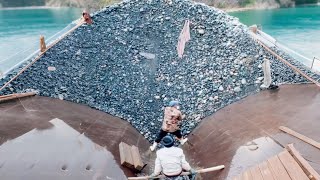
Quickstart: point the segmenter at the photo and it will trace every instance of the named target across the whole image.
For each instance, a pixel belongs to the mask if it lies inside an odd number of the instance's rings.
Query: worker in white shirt
[[[184,170],[184,172],[188,172],[188,171],[192,174],[188,176],[190,179],[194,176],[196,172],[192,169],[187,161],[186,162],[185,156],[182,149],[177,147],[174,147],[174,140],[171,136],[167,135],[162,139],[162,143],[165,147],[157,151],[157,157],[155,163],[155,168],[153,173],[150,177],[155,177],[159,175],[161,173],[167,177],[173,178],[178,177]]]

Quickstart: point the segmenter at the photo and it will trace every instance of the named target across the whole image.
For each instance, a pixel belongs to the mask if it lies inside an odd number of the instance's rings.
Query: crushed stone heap
[[[83,25],[52,48],[37,62],[12,83],[2,94],[33,89],[38,90],[40,95],[64,99],[73,102],[86,104],[92,107],[122,118],[128,121],[150,141],[154,139],[161,125],[163,114],[163,108],[171,100],[178,100],[182,103],[181,107],[186,116],[183,126],[183,133],[188,135],[201,119],[234,102],[252,93],[259,91],[263,75],[260,65],[265,57],[271,60],[273,83],[294,83],[307,81],[270,55],[256,43],[252,39],[248,33],[247,27],[238,22],[238,20],[217,9],[183,0],[130,0],[104,9],[94,14],[92,25]],[[178,37],[186,19],[190,21],[191,40],[186,44],[185,53],[182,59],[178,58],[176,48]],[[48,67],[55,67],[56,71],[48,71]]]

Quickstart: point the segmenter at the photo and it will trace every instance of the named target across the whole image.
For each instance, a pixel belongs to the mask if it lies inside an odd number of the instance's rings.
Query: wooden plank
[[[15,94],[7,94],[9,95],[4,95],[0,96],[0,100],[2,98],[5,98],[13,96]]]
[[[131,153],[131,147],[127,144],[123,142],[122,141],[119,145],[120,159],[121,165],[128,166],[126,167],[133,168],[134,166],[134,165]]]
[[[134,146],[132,146],[131,149],[131,153],[133,160],[133,162],[135,169],[140,170],[142,170],[144,166],[144,163],[142,161],[138,147]]]
[[[241,179],[244,180],[254,180],[252,177],[250,170],[248,170],[244,172],[243,171]]]
[[[222,170],[226,167],[224,165],[221,165],[213,167],[197,170],[196,169],[196,173],[200,174],[202,173],[206,173],[216,171]],[[128,177],[128,180],[141,180],[154,179],[165,178],[165,176],[164,175],[160,175],[156,177],[145,176],[137,177]],[[186,176],[190,174],[190,172],[183,172],[179,175],[182,176]]]
[[[309,180],[309,179],[305,173],[303,171],[299,165],[290,154],[287,150],[284,151],[278,154],[278,156],[281,162],[285,168],[289,175],[292,180]]]
[[[120,164],[123,165],[125,164],[125,158],[126,160],[125,155],[125,151],[124,147],[125,149],[123,142],[120,142],[119,146],[120,158]]]
[[[286,148],[300,166],[305,173],[309,178],[309,179],[316,180],[320,180],[320,176],[311,166],[300,154],[294,147],[293,144],[289,144]]]
[[[27,93],[21,93],[13,94],[2,96],[0,96],[0,103],[6,101],[16,99],[25,97],[37,95],[36,94],[35,92],[29,92]]]
[[[258,166],[256,166],[251,168],[250,167],[250,171],[253,179],[256,180],[263,180],[263,178],[260,170]]]
[[[270,169],[269,169],[267,161],[262,162],[264,163],[259,164],[259,168],[263,177],[263,179],[268,180],[274,180],[274,178]]]
[[[279,159],[278,156],[274,156],[267,160],[268,162],[268,166],[272,173],[275,179],[284,180],[291,180],[291,179],[283,165]]]
[[[285,132],[297,138],[298,138],[303,141],[319,149],[320,149],[320,143],[315,141],[312,139],[303,135],[288,128],[283,126],[280,126],[279,128],[280,130]]]

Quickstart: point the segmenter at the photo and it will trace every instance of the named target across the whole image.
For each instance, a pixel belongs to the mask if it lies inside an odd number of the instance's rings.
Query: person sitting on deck
[[[189,178],[192,179],[192,178],[196,173],[190,166],[188,162],[186,161],[185,156],[182,149],[177,147],[174,147],[174,139],[169,135],[168,135],[163,138],[162,143],[165,147],[157,151],[157,156],[155,162],[155,168],[153,173],[149,176],[154,177],[160,175],[161,171],[166,177],[170,178],[174,178],[179,177],[180,174],[184,171],[190,172]]]
[[[164,113],[164,118],[162,126],[162,128],[159,133],[158,136],[152,146],[150,146],[150,150],[153,151],[154,151],[157,146],[157,144],[161,141],[163,137],[167,135],[167,133],[170,133],[176,136],[182,145],[189,139],[185,138],[185,140],[182,136],[181,131],[179,126],[181,122],[181,121],[184,117],[179,109],[179,102],[177,101],[172,101],[169,103],[169,107],[166,107]]]

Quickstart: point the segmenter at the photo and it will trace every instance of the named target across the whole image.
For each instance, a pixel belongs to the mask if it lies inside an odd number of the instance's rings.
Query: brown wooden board
[[[274,178],[270,169],[269,169],[267,161],[262,162],[264,163],[259,164],[259,168],[263,177],[264,180],[274,180]]]
[[[278,155],[279,158],[289,175],[292,180],[309,180],[309,179],[305,173],[303,171],[299,165],[290,154],[288,151],[284,151],[279,154]]]
[[[224,165],[220,165],[218,166],[202,169],[196,170],[196,171],[198,174],[211,172],[215,171],[219,171],[224,169],[225,167]],[[153,178],[149,176],[133,177],[128,177],[128,180],[141,180],[154,179],[158,179],[165,178],[165,176],[164,175],[160,175],[156,177],[153,177]],[[179,175],[181,176],[185,176],[190,174],[190,172],[183,172]]]
[[[36,94],[35,92],[29,92],[27,93],[20,93],[8,95],[2,96],[0,96],[0,103],[6,101],[16,99],[25,97],[37,95]]]
[[[269,169],[270,169],[275,179],[280,180],[291,180],[291,179],[283,165],[279,159],[278,156],[275,156],[267,160]]]
[[[126,167],[133,168],[134,166],[134,165],[131,153],[131,147],[127,144],[123,142],[122,142],[119,144],[120,158],[121,165],[128,166]]]
[[[256,166],[251,168],[250,167],[250,171],[253,179],[256,180],[263,180],[263,178],[260,170],[258,166]]]
[[[134,146],[132,146],[131,149],[131,154],[132,156],[135,169],[140,170],[142,170],[144,166],[144,162],[143,164],[139,151],[138,147]]]
[[[303,135],[288,128],[283,126],[280,126],[279,129],[297,138],[298,138],[303,141],[319,149],[320,149],[320,143],[315,141],[312,139]]]
[[[293,144],[289,144],[287,147],[287,149],[289,152],[300,166],[305,173],[310,178],[308,179],[316,180],[320,180],[320,176],[311,166],[300,154],[294,147]]]

